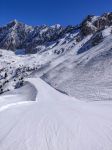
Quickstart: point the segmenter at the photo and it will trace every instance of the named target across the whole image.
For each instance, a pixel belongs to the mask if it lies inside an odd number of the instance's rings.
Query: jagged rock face
[[[41,26],[39,27],[35,27],[33,31],[33,32],[30,33],[27,38],[25,42],[25,47],[26,47],[30,50],[31,48],[31,50],[36,48],[36,46],[41,45],[43,45],[47,43],[47,42],[51,42],[56,40],[59,39],[59,38],[61,35],[64,29],[64,28],[60,26],[61,27],[51,27],[45,26]]]
[[[29,33],[33,30],[32,27],[22,23],[20,23],[14,20],[14,21],[8,24],[4,27],[1,27],[0,30],[0,48],[15,50],[17,48],[22,48],[22,46],[27,37]]]
[[[99,30],[104,29],[105,29],[106,26],[111,26],[112,24],[112,13],[106,13],[104,14],[100,17],[92,15],[90,15],[92,16],[88,15],[85,20],[81,23],[81,34],[84,36],[88,36],[86,35],[92,34]]]
[[[95,16],[91,16],[89,14],[81,24],[81,32],[82,36],[86,36],[95,32],[96,31],[96,27],[93,25],[92,20],[94,17]]]
[[[57,41],[61,38],[65,36],[66,34],[70,34],[78,30],[78,27],[76,26],[70,26],[64,27],[60,26],[56,27],[58,26],[50,26],[52,27],[45,26],[41,26],[39,27],[35,27],[34,31],[30,33],[26,41],[25,42],[26,45],[25,45],[27,48],[29,52],[31,50],[35,51],[35,49],[37,49],[37,51],[39,51],[38,48],[36,48],[39,44],[40,45],[45,45],[45,46],[49,45],[50,42]]]
[[[107,26],[108,26],[112,25],[112,13],[105,13],[105,14],[98,18],[99,19],[95,21],[94,24],[98,29],[103,29]]]
[[[39,50],[36,47],[39,45],[46,45],[50,42],[56,41],[65,36],[68,32],[69,34],[77,30],[78,29],[74,26],[71,26],[63,27],[59,25],[49,26],[44,25],[42,26],[32,27],[14,20],[15,21],[13,21],[5,26],[0,28],[0,48],[5,49],[11,50],[22,49],[26,49],[26,52],[31,53],[37,52]]]
[[[86,35],[92,34],[96,31],[94,27],[93,28],[86,23],[82,26],[81,31],[83,36],[88,36]]]
[[[41,48],[38,46],[46,47],[50,44],[49,43],[55,42],[57,43],[60,39],[65,37],[68,36],[72,39],[70,40],[74,40],[74,38],[72,38],[72,34],[76,32],[78,32],[77,36],[75,38],[76,42],[80,42],[84,37],[89,35],[91,34],[95,34],[96,32],[105,28],[108,26],[112,25],[112,13],[106,13],[101,16],[102,17],[92,16],[88,15],[81,24],[76,26],[70,26],[64,27],[60,25],[48,26],[45,25],[33,27],[17,21],[16,19],[5,26],[0,28],[0,48],[10,50],[16,51],[14,50],[19,49],[25,49],[26,51],[26,53],[35,53],[39,51],[41,51]],[[94,41],[100,38],[98,36],[97,35]],[[96,41],[92,44],[95,45]]]

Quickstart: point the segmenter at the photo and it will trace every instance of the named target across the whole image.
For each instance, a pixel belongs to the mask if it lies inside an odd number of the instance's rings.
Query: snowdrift
[[[0,107],[3,106],[5,107],[11,104],[14,104],[20,102],[31,101],[35,101],[36,99],[37,94],[37,90],[34,85],[29,82],[26,81],[24,86],[18,89],[11,91],[8,92],[3,95],[0,96]]]
[[[89,103],[80,101],[76,99],[60,93],[51,87],[39,78],[28,79],[28,81],[30,86],[26,86],[25,90],[31,86],[35,87],[35,95],[31,101],[27,100],[26,101],[22,100],[22,94],[19,94],[19,97],[21,97],[21,101],[14,101],[15,98],[12,92],[12,99],[9,100],[13,103],[2,104],[0,107],[0,150],[111,150],[112,148],[112,102],[91,102]],[[30,98],[32,98],[33,91],[29,95]],[[23,91],[24,94],[24,88]]]

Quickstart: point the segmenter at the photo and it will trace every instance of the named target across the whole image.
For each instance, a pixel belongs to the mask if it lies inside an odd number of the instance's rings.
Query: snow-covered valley
[[[51,26],[45,26],[47,25],[33,27],[17,21],[17,19],[0,28],[0,150],[112,150],[112,71],[112,13],[107,13],[100,16],[87,16],[81,24],[77,26],[71,26],[63,27],[59,24]]]

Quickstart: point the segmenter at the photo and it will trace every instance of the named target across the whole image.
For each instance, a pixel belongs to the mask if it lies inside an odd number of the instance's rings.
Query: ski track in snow
[[[13,96],[13,92],[8,95],[1,96],[1,100],[5,98],[5,104],[0,103],[0,150],[111,150],[112,148],[112,102],[108,101],[94,102],[87,102],[81,101],[63,94],[59,92],[54,89],[49,85],[40,79],[38,78],[30,78],[26,80],[28,86],[22,88],[23,93],[21,95],[21,91],[17,91]],[[27,91],[29,88],[31,91],[29,95],[31,99],[24,101],[25,96],[24,91]],[[34,88],[37,90],[35,92],[36,96],[32,96]],[[21,98],[16,101],[14,99],[18,97],[18,93]],[[11,97],[9,104],[8,98]]]

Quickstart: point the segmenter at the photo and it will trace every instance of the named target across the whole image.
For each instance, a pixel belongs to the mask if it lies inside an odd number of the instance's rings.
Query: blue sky
[[[38,25],[45,24],[50,25],[60,23],[58,24],[66,25],[70,24],[74,25],[80,23],[80,22],[83,18],[89,14],[93,14],[98,15],[102,14],[104,12],[111,12],[112,10],[112,0],[0,0],[0,25],[3,25],[14,19],[24,22],[30,25]]]

